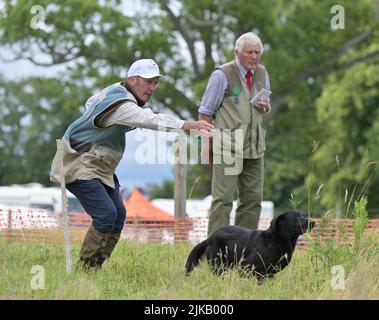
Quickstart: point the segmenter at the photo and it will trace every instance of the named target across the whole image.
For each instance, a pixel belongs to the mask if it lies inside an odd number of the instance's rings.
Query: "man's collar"
[[[138,97],[134,92],[129,86],[127,82],[128,81],[124,81],[120,83],[122,84],[121,85],[125,87],[130,93],[132,93],[136,100],[138,105],[139,106],[141,107],[145,105],[145,102],[144,102],[140,99]]]
[[[247,71],[248,70],[244,68],[240,62],[238,58],[236,58],[235,61],[237,68],[241,75],[243,79],[245,79]],[[254,69],[251,70],[252,75],[254,75]]]

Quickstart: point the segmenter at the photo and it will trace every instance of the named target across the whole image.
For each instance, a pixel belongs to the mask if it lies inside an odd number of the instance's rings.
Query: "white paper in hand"
[[[271,95],[271,91],[265,90],[267,89],[263,89],[259,91],[250,101],[253,104],[251,105],[255,105],[260,99],[268,99],[270,96]]]

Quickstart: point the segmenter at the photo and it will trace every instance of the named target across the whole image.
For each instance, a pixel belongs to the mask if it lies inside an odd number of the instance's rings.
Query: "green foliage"
[[[164,198],[173,199],[174,197],[174,190],[172,181],[168,180],[164,180],[161,185],[152,185],[148,188],[147,192],[149,195],[149,199]]]
[[[205,197],[211,193],[211,179],[210,172],[212,168],[208,165],[192,165],[187,175],[187,181],[188,199],[199,198]]]
[[[344,73],[331,76],[329,80],[329,84],[324,90],[317,102],[317,122],[324,127],[320,136],[321,145],[311,158],[315,168],[314,179],[318,184],[324,184],[327,191],[320,201],[326,206],[331,207],[336,203],[342,201],[343,193],[347,192],[349,196],[357,197],[364,192],[370,200],[370,207],[376,208],[379,204],[377,194],[379,178],[376,174],[378,155],[372,141],[378,138],[371,135],[376,129],[376,124],[379,119],[378,106],[379,102],[378,79],[373,77],[373,73],[379,72],[379,64],[361,64],[353,67]]]
[[[368,233],[363,235],[368,222],[368,215],[366,208],[368,202],[367,197],[363,196],[360,199],[354,202],[353,221],[353,230],[354,236],[351,242],[349,241],[345,230],[339,227],[343,226],[336,221],[336,234],[335,238],[330,238],[323,241],[319,236],[314,238],[307,234],[307,239],[309,243],[309,254],[310,258],[313,262],[314,266],[316,272],[325,272],[336,266],[343,268],[345,274],[350,274],[350,282],[357,286],[357,281],[363,281],[367,284],[370,282],[365,279],[355,280],[355,270],[363,269],[359,274],[359,278],[363,278],[365,272],[375,272],[378,260],[379,248],[378,236],[373,233]],[[330,227],[331,218],[327,213],[319,222],[318,228],[322,229],[329,225]],[[365,261],[370,267],[362,267],[362,261]],[[366,276],[371,278],[374,274],[366,274]],[[375,280],[379,275],[375,273]]]
[[[355,251],[359,251],[363,234],[363,232],[368,223],[368,214],[366,210],[367,202],[368,202],[367,197],[362,196],[359,200],[354,202],[354,209],[353,216],[354,220],[353,224],[354,236],[354,241]]]
[[[7,81],[6,86],[7,90],[0,90],[0,100],[7,108],[0,108],[0,135],[2,135],[0,153],[0,178],[1,184],[26,183],[33,181],[38,181],[45,184],[49,184],[49,170],[56,149],[55,144],[55,139],[63,135],[66,125],[74,120],[79,114],[90,91],[77,88],[70,83],[56,79],[31,78],[17,82]],[[4,83],[4,79],[0,79],[0,83]]]
[[[127,67],[136,59],[150,57],[157,61],[168,80],[160,83],[153,102],[158,111],[164,106],[183,118],[197,118],[197,110],[209,76],[214,67],[233,59],[234,42],[240,34],[253,30],[259,34],[265,46],[262,62],[269,72],[275,112],[268,125],[265,170],[264,199],[274,200],[277,210],[288,208],[291,193],[302,208],[323,212],[341,202],[347,188],[350,201],[364,191],[370,200],[369,207],[379,208],[379,186],[375,162],[379,158],[378,67],[378,22],[375,18],[376,3],[371,0],[338,2],[345,10],[345,30],[331,30],[330,23],[333,0],[317,2],[310,0],[250,1],[236,0],[177,1],[139,0],[140,10],[130,10],[136,7],[121,1],[68,0],[63,2],[43,0],[38,3],[45,9],[46,19],[41,28],[33,28],[31,8],[36,2],[5,0],[0,17],[0,45],[11,53],[9,59],[27,59],[38,65],[64,65],[66,69],[50,79],[35,78],[10,81],[0,78],[1,86],[0,131],[0,184],[19,183],[33,181],[49,184],[48,175],[56,139],[61,137],[65,127],[78,115],[85,99],[101,88],[126,77]],[[193,165],[189,167],[187,190],[194,197],[206,196],[210,191],[210,168]],[[314,141],[320,141],[320,149],[312,151]],[[163,194],[170,194],[170,187],[166,183]],[[336,168],[335,159],[338,154],[340,167]],[[315,195],[322,184],[322,193]]]
[[[312,166],[309,160],[312,154],[315,140],[320,139],[320,128],[315,125],[315,111],[312,107],[314,97],[319,89],[304,83],[289,100],[288,104],[285,105],[272,121],[267,134],[265,162],[265,172],[264,197],[265,199],[274,201],[278,211],[287,210],[290,205],[289,200],[291,195],[303,204],[298,209],[306,211],[307,197],[308,195],[305,182],[305,175],[312,170]]]
[[[211,193],[211,178],[209,170],[212,168],[210,166],[196,165],[189,165],[188,167],[186,184],[187,194],[187,199],[203,198]],[[159,185],[150,185],[147,191],[150,199],[161,198],[167,198],[171,199],[174,198],[174,193],[173,182],[169,180],[165,180]]]

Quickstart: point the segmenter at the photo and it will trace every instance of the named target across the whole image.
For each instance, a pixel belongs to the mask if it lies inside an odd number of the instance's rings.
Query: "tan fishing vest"
[[[228,87],[221,105],[215,115],[214,125],[218,129],[214,137],[214,144],[213,148],[214,156],[231,153],[233,156],[250,159],[257,159],[263,157],[265,149],[265,129],[263,125],[263,115],[250,103],[250,99],[265,86],[265,79],[266,71],[263,65],[259,65],[254,71],[252,92],[250,95],[246,82],[241,76],[234,61],[233,61],[218,67],[225,72],[228,82]]]

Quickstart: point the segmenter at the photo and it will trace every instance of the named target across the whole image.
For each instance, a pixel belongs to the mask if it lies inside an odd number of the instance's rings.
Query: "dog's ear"
[[[285,218],[285,214],[282,214],[272,220],[270,224],[270,228],[274,231],[278,231],[280,230]]]

